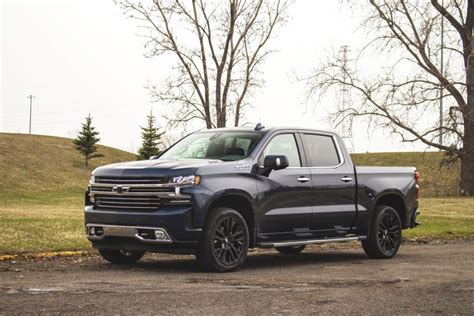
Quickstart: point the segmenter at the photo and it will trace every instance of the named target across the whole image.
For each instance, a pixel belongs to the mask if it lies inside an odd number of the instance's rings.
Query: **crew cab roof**
[[[210,132],[220,132],[218,131],[225,132],[249,132],[253,131],[255,132],[259,132],[263,134],[269,133],[282,130],[288,130],[307,131],[320,133],[331,134],[335,135],[336,133],[329,131],[325,130],[315,129],[300,127],[284,126],[265,128],[265,127],[259,130],[255,130],[255,128],[250,126],[246,127],[229,127],[210,129],[204,129],[197,132],[197,133]]]

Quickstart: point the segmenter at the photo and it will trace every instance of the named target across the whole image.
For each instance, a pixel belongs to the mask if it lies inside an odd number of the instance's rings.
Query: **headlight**
[[[89,182],[92,183],[96,182],[95,181],[95,176],[93,175],[92,174]]]
[[[187,176],[181,176],[173,177],[171,182],[172,184],[181,185],[199,185],[201,181],[201,177],[197,175],[191,175]]]

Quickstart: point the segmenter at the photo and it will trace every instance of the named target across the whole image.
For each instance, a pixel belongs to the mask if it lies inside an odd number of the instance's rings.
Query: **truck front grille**
[[[96,207],[101,208],[127,209],[146,210],[156,210],[160,208],[161,202],[160,198],[151,196],[129,196],[125,195],[121,196],[117,195],[94,195],[94,202]]]
[[[174,186],[166,182],[164,177],[145,177],[141,178],[135,177],[102,177],[97,176],[92,184],[90,182],[90,195],[95,208],[99,208],[123,210],[157,210],[162,206],[163,202],[173,198],[175,191]]]

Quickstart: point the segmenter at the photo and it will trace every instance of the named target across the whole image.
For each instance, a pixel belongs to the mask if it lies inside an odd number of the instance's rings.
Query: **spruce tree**
[[[155,118],[152,112],[147,116],[147,124],[145,128],[141,126],[142,132],[142,145],[138,152],[138,159],[148,159],[152,156],[157,156],[160,152],[159,146],[162,145],[161,138],[164,132],[160,133],[159,128],[155,126]]]
[[[82,129],[76,139],[72,140],[76,148],[85,158],[85,163],[88,167],[88,161],[93,158],[104,156],[97,152],[97,148],[96,143],[101,140],[96,136],[99,134],[92,125],[92,119],[90,115],[86,118],[86,122],[82,124]]]

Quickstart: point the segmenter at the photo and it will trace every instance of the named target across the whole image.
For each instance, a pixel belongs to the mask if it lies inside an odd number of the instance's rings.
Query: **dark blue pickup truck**
[[[85,225],[87,237],[107,261],[114,263],[133,263],[139,260],[145,252],[157,252],[195,254],[201,267],[209,271],[232,271],[242,266],[249,247],[274,248],[284,254],[297,254],[310,244],[359,240],[369,258],[392,258],[397,252],[401,244],[402,230],[417,226],[418,204],[418,173],[414,167],[355,167],[340,137],[332,132],[295,128],[265,128],[259,124],[254,128],[234,128],[206,130],[190,134],[151,160],[120,163],[100,167],[93,171],[85,198]]]

